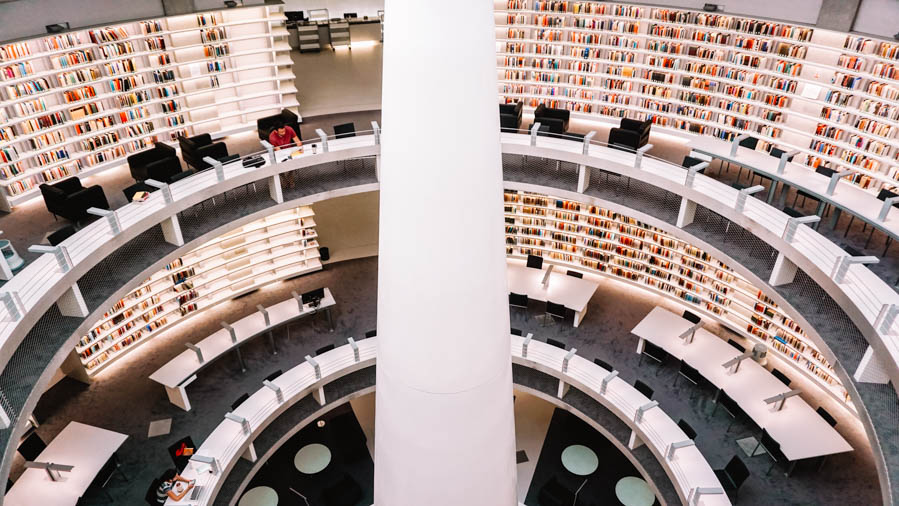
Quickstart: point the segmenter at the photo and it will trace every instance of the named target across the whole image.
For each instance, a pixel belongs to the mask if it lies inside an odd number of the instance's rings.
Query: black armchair
[[[178,139],[183,160],[190,166],[198,170],[204,170],[211,166],[206,162],[202,160],[206,157],[210,157],[216,160],[226,158],[228,155],[227,147],[224,142],[213,142],[209,133],[187,138],[180,135]]]
[[[521,127],[523,105],[520,101],[515,103],[499,104],[500,123],[501,131],[517,132]]]
[[[98,186],[83,187],[80,180],[76,177],[72,177],[53,184],[45,183],[39,186],[47,209],[56,217],[60,216],[74,222],[84,219],[87,215],[87,209],[93,207],[104,209],[110,208],[102,188]]]
[[[570,115],[570,111],[564,109],[548,108],[543,104],[539,104],[534,113],[535,117],[534,121],[550,127],[550,131],[555,134],[564,134],[567,130],[569,126]]]
[[[296,133],[299,138],[302,139],[300,132],[299,119],[297,115],[290,111],[285,109],[278,114],[262,118],[257,119],[257,130],[259,138],[262,140],[268,141],[271,132],[276,124],[283,122],[287,126],[291,127]]]
[[[620,128],[636,132],[639,136],[639,148],[647,144],[649,139],[650,132],[652,124],[652,120],[648,120],[640,121],[627,118],[621,118],[620,123]]]
[[[127,160],[132,177],[138,182],[142,182],[148,179],[153,179],[158,181],[167,182],[169,178],[180,172],[182,168],[176,152],[175,148],[163,143],[156,143],[154,147],[148,150],[137,153],[128,157]]]

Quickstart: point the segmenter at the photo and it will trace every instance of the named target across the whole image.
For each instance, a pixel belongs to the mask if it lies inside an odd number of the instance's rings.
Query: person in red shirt
[[[295,131],[290,127],[281,122],[275,125],[275,127],[269,135],[269,142],[276,150],[293,145],[298,147],[302,146],[302,142],[298,137]]]

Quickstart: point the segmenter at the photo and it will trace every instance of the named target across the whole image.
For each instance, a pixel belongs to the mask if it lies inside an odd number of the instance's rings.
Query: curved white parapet
[[[689,439],[660,406],[645,410],[636,422],[640,408],[651,401],[624,380],[614,377],[602,385],[611,372],[577,355],[568,356],[567,352],[541,341],[529,340],[523,357],[524,337],[512,335],[510,343],[512,361],[560,378],[560,385],[573,384],[612,411],[633,430],[634,436],[647,445],[659,461],[673,483],[682,501],[686,504],[702,489],[696,505],[714,506],[731,504],[713,470],[695,445],[680,445]],[[195,479],[202,488],[195,506],[212,504],[226,477],[241,456],[255,458],[254,439],[285,410],[311,393],[321,404],[325,403],[323,386],[353,372],[376,364],[378,337],[374,337],[351,344],[341,346],[314,358],[321,374],[317,377],[315,367],[308,361],[295,366],[271,382],[274,387],[264,386],[254,393],[219,424],[199,447],[189,464],[181,474],[188,479]],[[181,504],[170,499],[165,504],[169,506]]]

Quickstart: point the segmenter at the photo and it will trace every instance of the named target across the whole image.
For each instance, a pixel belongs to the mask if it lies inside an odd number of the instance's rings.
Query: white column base
[[[186,411],[190,411],[192,407],[186,392],[186,386],[196,380],[198,376],[194,375],[174,388],[166,386],[165,387],[168,398],[171,403]]]
[[[636,432],[632,430],[630,436],[628,443],[628,449],[632,450],[636,449],[643,445],[644,443],[640,437],[638,436]]]
[[[561,399],[566,395],[570,387],[567,383],[560,379],[559,381],[557,393],[557,397]]]
[[[790,283],[794,280],[797,270],[797,266],[781,252],[779,252],[768,283],[772,286],[777,286]]]
[[[184,241],[177,214],[163,221],[160,223],[165,241],[176,246],[184,246]]]
[[[269,178],[268,184],[269,190],[269,194],[272,200],[279,204],[284,202],[283,192],[280,179],[280,174],[277,174]]]
[[[584,193],[589,185],[591,170],[590,172],[590,167],[583,165],[579,165],[579,173],[577,189],[578,193]]]
[[[83,318],[88,316],[89,312],[79,288],[77,284],[73,284],[57,301],[57,305],[62,315],[66,316]]]
[[[868,383],[885,384],[889,382],[890,378],[880,362],[874,355],[874,350],[869,346],[866,351],[853,376],[855,380],[861,383]]]
[[[319,387],[317,390],[313,391],[313,398],[322,406],[326,404],[326,400],[324,391],[323,387]]]
[[[241,458],[242,458],[250,462],[256,462],[258,459],[256,451],[253,443],[251,442],[248,446],[246,450],[242,453]]]

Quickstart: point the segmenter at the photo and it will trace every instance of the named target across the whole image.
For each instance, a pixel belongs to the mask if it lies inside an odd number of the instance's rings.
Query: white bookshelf
[[[832,169],[858,171],[849,180],[872,191],[899,185],[899,149],[896,145],[899,116],[899,43],[834,32],[812,27],[700,11],[622,4],[526,0],[494,0],[500,102],[521,101],[530,109],[541,103],[571,110],[575,116],[591,119],[651,118],[657,127],[729,139],[746,132],[760,139],[759,150],[774,146],[803,153],[797,160],[814,168],[827,163]]]
[[[75,346],[75,352],[89,375],[94,375],[132,349],[168,328],[196,314],[228,300],[271,283],[321,269],[313,210],[309,207],[300,207],[278,213],[241,227],[195,248],[157,272],[120,300],[92,325],[92,330]]]
[[[10,211],[13,206],[40,195],[38,185],[73,175],[88,176],[123,164],[128,155],[151,147],[154,142],[174,142],[179,134],[192,135],[211,133],[218,136],[255,127],[255,119],[298,105],[282,5],[264,5],[137,21],[0,44],[0,209]]]
[[[590,204],[535,193],[507,190],[504,196],[507,256],[519,258],[532,254],[564,267],[608,276],[672,299],[703,315],[723,324],[752,343],[763,343],[774,354],[782,358],[840,402],[853,409],[847,393],[829,363],[796,323],[765,294],[725,264],[698,248],[661,230],[624,215]]]

